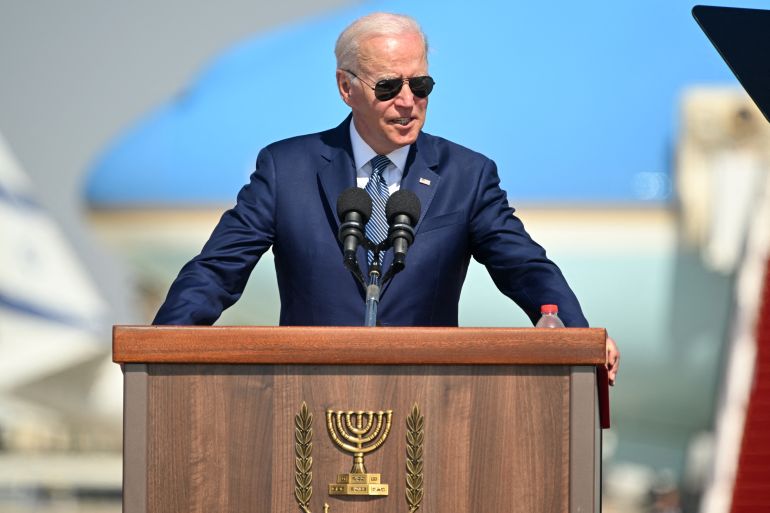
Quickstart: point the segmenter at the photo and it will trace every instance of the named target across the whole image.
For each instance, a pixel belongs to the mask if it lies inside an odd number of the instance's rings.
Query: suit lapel
[[[435,154],[425,135],[421,132],[416,142],[412,147],[407,158],[405,173],[402,179],[401,188],[414,192],[420,201],[421,211],[415,230],[417,232],[428,210],[436,191],[440,184],[441,177],[435,172],[438,162]],[[387,272],[393,260],[393,254],[391,250],[386,253],[383,263],[383,272]],[[381,296],[385,293],[391,282],[387,282],[382,289]],[[408,265],[408,253],[407,255],[406,265]]]
[[[350,116],[335,129],[325,133],[322,139],[324,145],[321,153],[322,161],[317,174],[321,191],[331,215],[331,224],[336,237],[340,223],[336,213],[336,206],[338,197],[345,189],[355,186],[355,169],[349,135],[349,124]]]
[[[438,165],[437,159],[432,147],[426,140],[425,135],[421,133],[407,160],[406,173],[402,181],[401,187],[414,192],[420,200],[421,209],[420,218],[415,228],[417,231],[425,217],[436,191],[440,185],[441,178],[435,171]]]
[[[329,223],[336,240],[338,236],[340,222],[336,210],[337,199],[343,191],[356,185],[356,174],[349,132],[349,127],[352,117],[348,116],[337,128],[324,133],[321,137],[323,148],[321,153],[322,161],[317,173],[319,188],[329,214]],[[357,287],[363,303],[365,296],[365,289],[356,281]],[[358,257],[359,263],[366,262],[366,252],[362,254],[359,247]],[[343,267],[342,250],[342,245],[339,243],[339,265]]]

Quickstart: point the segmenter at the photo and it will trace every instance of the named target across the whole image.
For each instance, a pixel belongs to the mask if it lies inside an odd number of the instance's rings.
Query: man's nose
[[[399,107],[410,107],[414,105],[414,96],[409,85],[408,80],[405,79],[401,89],[395,98],[395,105]]]

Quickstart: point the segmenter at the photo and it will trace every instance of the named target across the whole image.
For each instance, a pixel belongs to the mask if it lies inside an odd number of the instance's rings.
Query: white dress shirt
[[[371,159],[378,155],[362,138],[355,127],[355,123],[351,119],[350,128],[350,134],[354,159],[356,168],[357,187],[364,188],[368,182],[372,171]],[[388,186],[390,195],[399,190],[409,150],[409,145],[397,149],[386,155],[392,161],[383,172],[383,176]]]

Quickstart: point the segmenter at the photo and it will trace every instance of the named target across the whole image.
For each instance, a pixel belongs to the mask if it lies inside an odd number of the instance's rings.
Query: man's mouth
[[[412,120],[412,118],[410,117],[404,117],[400,118],[395,118],[390,121],[391,123],[399,125],[404,126],[408,125]]]

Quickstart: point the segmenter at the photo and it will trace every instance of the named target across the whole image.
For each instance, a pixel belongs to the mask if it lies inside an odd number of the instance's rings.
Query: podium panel
[[[296,490],[303,485],[313,491],[303,511],[328,512],[372,513],[421,511],[486,512],[554,512],[599,511],[600,433],[595,369],[592,365],[495,363],[475,364],[471,354],[467,364],[424,364],[406,362],[398,365],[334,363],[331,354],[317,356],[318,363],[251,363],[256,357],[234,358],[248,363],[204,363],[171,362],[166,349],[161,357],[146,357],[147,363],[125,363],[124,511],[128,513],[151,512],[303,512]],[[332,440],[326,412],[392,411],[389,429],[380,446],[364,455],[367,475],[379,474],[379,483],[387,485],[387,496],[330,496],[328,486],[336,483],[340,474],[350,474],[354,455]],[[420,453],[420,476],[415,475],[414,455]],[[415,414],[420,417],[421,436],[415,437]],[[588,333],[592,348],[601,333]],[[312,417],[301,420],[303,403]],[[179,342],[186,351],[195,341]],[[298,454],[298,440],[306,442]]]

